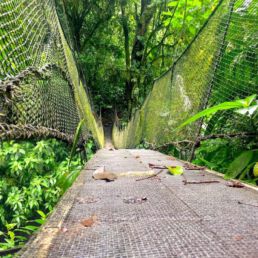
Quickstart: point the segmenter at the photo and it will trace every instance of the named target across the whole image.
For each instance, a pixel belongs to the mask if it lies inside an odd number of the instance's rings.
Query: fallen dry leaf
[[[109,182],[113,181],[117,179],[117,177],[114,173],[105,171],[105,167],[101,167],[99,168],[93,172],[93,178],[96,180],[107,180],[105,181]]]
[[[158,165],[150,163],[148,164],[150,168],[155,169],[167,169],[167,167],[165,166]]]
[[[94,171],[94,174],[101,173],[105,172],[105,167],[103,166],[99,167]]]
[[[93,215],[89,218],[85,219],[86,220],[81,221],[81,224],[85,227],[90,227],[97,221],[97,217],[95,214]]]
[[[136,159],[140,158],[140,156],[135,156]]]
[[[87,197],[85,198],[77,198],[76,200],[79,204],[83,204],[87,203],[85,204],[95,203],[99,201],[100,199],[101,198]]]
[[[69,230],[65,227],[62,227],[61,230],[62,233],[64,233],[68,231]]]
[[[142,178],[136,179],[136,181],[144,181],[142,180],[157,178],[158,180],[162,180],[157,176],[163,172],[163,170],[160,170],[159,172],[149,176]]]
[[[123,199],[123,202],[127,204],[136,204],[136,203],[140,204],[147,201],[148,200],[147,197],[143,196],[145,197],[128,197]]]
[[[208,184],[215,183],[219,183],[221,182],[217,180],[213,180],[199,181],[191,181],[183,180],[182,183],[183,181],[184,185],[191,184]]]
[[[231,182],[227,182],[226,185],[226,186],[230,187],[239,188],[244,188],[244,185],[239,182],[235,181],[229,181]]]
[[[258,205],[249,203],[245,203],[238,201],[238,205],[239,204],[255,207],[258,208]]]
[[[168,157],[167,160],[176,160],[176,158],[172,157]]]
[[[238,241],[242,240],[244,237],[240,235],[237,235],[233,237],[233,240]]]
[[[207,167],[201,166],[199,166],[191,164],[185,164],[184,167],[186,170],[205,170],[206,168]]]

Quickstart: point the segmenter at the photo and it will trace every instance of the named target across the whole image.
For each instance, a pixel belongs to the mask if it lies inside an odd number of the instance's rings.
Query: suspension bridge
[[[217,128],[217,122],[221,117],[216,116],[205,125],[201,122],[195,123],[176,133],[172,130],[197,112],[215,103],[234,100],[235,95],[242,98],[258,93],[257,74],[257,5],[255,1],[232,0],[222,0],[199,32],[185,51],[166,73],[154,81],[152,89],[141,108],[133,115],[127,126],[123,127],[118,123],[114,125],[112,133],[112,142],[105,148],[104,130],[92,107],[87,89],[79,75],[69,34],[69,29],[62,9],[57,15],[57,7],[54,0],[39,1],[10,0],[0,2],[0,139],[19,139],[53,137],[72,143],[79,120],[84,120],[81,137],[86,141],[89,137],[93,137],[99,149],[93,159],[89,161],[74,184],[64,195],[47,221],[18,254],[21,257],[200,257],[258,257],[258,194],[256,188],[236,181],[225,181],[220,174],[178,159],[150,150],[134,149],[143,141],[159,146],[172,142],[183,142],[186,138],[189,144],[180,146],[182,157],[188,158],[194,151],[196,141],[201,135],[201,128],[206,125],[211,133],[242,133],[245,122],[239,128],[234,126],[237,115],[226,111],[223,115],[224,126]],[[183,175],[174,176],[169,173],[167,167],[181,167]],[[96,180],[96,170],[104,174],[102,180]],[[225,67],[230,68],[226,74]]]

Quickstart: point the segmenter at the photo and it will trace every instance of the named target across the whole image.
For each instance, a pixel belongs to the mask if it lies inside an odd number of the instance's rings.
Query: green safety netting
[[[179,132],[175,130],[183,121],[207,107],[224,102],[246,97],[258,93],[257,58],[258,35],[257,18],[257,0],[222,0],[219,4],[199,33],[181,56],[173,65],[169,71],[156,80],[150,93],[141,108],[134,115],[131,120],[125,128],[121,128],[118,122],[113,129],[113,141],[117,148],[125,147],[130,148],[145,142],[158,146],[172,142],[183,142],[194,143],[201,133],[207,134],[236,132],[249,130],[253,130],[242,115],[238,115],[231,111],[221,112],[209,119],[189,125]]]
[[[0,2],[0,139],[11,138],[52,136],[71,141],[75,132],[78,122],[82,119],[85,121],[83,131],[83,138],[86,139],[90,136],[93,136],[99,146],[103,146],[104,139],[102,126],[92,111],[88,96],[79,75],[75,61],[70,47],[64,34],[57,15],[55,0],[48,0],[44,1],[38,0],[5,0]]]

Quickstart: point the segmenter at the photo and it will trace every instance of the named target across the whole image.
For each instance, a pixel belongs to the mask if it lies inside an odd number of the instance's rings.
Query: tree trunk
[[[125,97],[128,104],[128,109],[130,113],[135,104],[135,100],[133,96],[133,92],[134,88],[140,81],[139,77],[136,73],[135,77],[132,70],[139,69],[141,68],[145,47],[144,37],[148,31],[148,27],[153,17],[155,5],[151,6],[152,0],[141,0],[141,9],[139,14],[135,4],[135,14],[136,26],[134,40],[132,50],[130,54],[130,50],[129,43],[130,45],[129,36],[129,31],[128,18],[126,15],[126,10],[127,0],[120,0],[121,16],[121,24],[123,29],[124,37],[124,43],[126,70]]]
[[[137,20],[137,25],[135,39],[134,37],[134,42],[131,57],[132,63],[135,62],[136,67],[140,66],[142,58],[143,58],[143,52],[145,48],[144,40],[143,38],[145,35],[147,31],[149,25],[154,13],[153,11],[154,9],[149,7],[150,3],[151,5],[151,0],[141,0],[141,11],[140,16]]]
[[[121,14],[121,20],[124,36],[124,48],[125,54],[126,74],[125,93],[125,98],[128,105],[128,109],[129,111],[131,110],[132,102],[132,92],[131,75],[130,70],[131,68],[130,51],[129,32],[128,19],[125,12],[126,2],[127,1],[121,0],[120,0]]]
[[[134,91],[135,86],[140,86],[140,81],[141,74],[140,76],[140,71],[142,64],[145,47],[145,36],[148,30],[148,28],[152,19],[153,18],[155,5],[151,6],[150,6],[152,1],[150,0],[141,0],[141,8],[140,15],[136,14],[137,18],[136,21],[137,23],[136,28],[136,32],[135,36],[132,50],[131,55],[131,64],[138,70],[138,74],[136,74],[136,78],[131,78],[130,85],[128,85],[128,87],[131,92],[132,105],[135,105],[137,101],[132,95],[133,89]]]

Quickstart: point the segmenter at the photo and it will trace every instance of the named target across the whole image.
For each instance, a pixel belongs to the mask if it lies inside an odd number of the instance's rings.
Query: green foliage
[[[250,140],[246,139],[214,139],[202,142],[200,147],[196,150],[195,155],[196,156],[193,162],[198,165],[205,166],[209,168],[220,172],[225,173],[225,178],[237,178],[243,180],[247,180],[252,183],[257,182],[256,177],[254,174],[254,166],[258,160],[257,141],[254,139]]]
[[[75,136],[74,134],[74,139],[71,151],[68,165],[70,165],[72,160],[73,159],[76,152],[77,147],[80,139],[83,126],[84,122],[84,120],[81,120],[78,125],[76,129]]]
[[[194,162],[200,165],[204,165],[212,169],[225,173],[225,178],[236,178],[248,180],[254,184],[257,180],[255,179],[254,167],[258,159],[257,145],[254,139],[249,140],[244,146],[242,141],[234,140],[230,142],[226,140],[218,139],[202,142],[201,146],[196,151],[196,158]],[[249,129],[256,131],[257,128],[257,119],[256,119],[258,107],[258,102],[256,99],[256,95],[252,95],[247,98],[219,104],[208,108],[191,117],[180,125],[177,129],[180,129],[189,124],[203,117],[208,117],[208,121],[212,121],[215,114],[220,111],[232,109],[236,113],[243,117],[247,117],[251,125]],[[222,120],[227,129],[226,120]],[[207,130],[203,129],[205,135]],[[217,121],[220,120],[216,117]]]
[[[75,151],[71,152],[71,148],[65,143],[52,139],[38,141],[4,141],[0,143],[0,232],[0,249],[7,249],[23,243],[32,232],[38,228],[45,220],[47,215],[53,208],[61,196],[74,181],[79,174],[82,167],[80,157]],[[95,147],[93,142],[89,140],[84,147],[89,148],[85,151],[91,156]],[[22,231],[25,235],[21,235]]]
[[[256,162],[254,166],[253,171],[254,177],[258,177],[258,162]]]
[[[0,238],[4,241],[0,242],[0,251],[5,250],[11,249],[15,247],[20,247],[24,245],[32,233],[33,233],[38,230],[39,226],[43,225],[45,223],[47,216],[43,211],[37,210],[37,215],[39,218],[30,221],[24,226],[17,228],[17,224],[13,223],[5,225],[5,229],[4,231],[0,231]]]
[[[224,102],[220,104],[210,107],[205,109],[193,116],[188,119],[180,125],[177,129],[180,129],[193,122],[201,118],[206,117],[213,115],[219,111],[234,109],[238,113],[244,115],[252,116],[256,111],[258,108],[258,101],[256,101],[256,96],[255,94],[243,99],[228,102]]]
[[[86,159],[87,161],[91,159],[92,159],[92,158],[94,155],[96,151],[96,147],[94,143],[93,139],[88,139],[84,146],[84,148],[86,152]]]
[[[138,149],[149,149],[151,147],[150,144],[145,141],[143,141],[138,145],[135,147]]]
[[[0,182],[1,202],[1,210],[0,229],[7,223],[15,223],[19,228],[28,218],[33,217],[37,209],[42,209],[45,211],[50,211],[61,195],[61,189],[56,186],[57,179],[57,175],[59,171],[59,163],[67,157],[68,153],[64,144],[51,139],[46,141],[30,142],[24,141],[20,142],[12,141],[6,141],[1,143],[1,147],[0,157],[1,163],[0,168],[1,178]]]
[[[129,99],[133,99],[134,105],[138,106],[143,102],[151,87],[152,81],[169,68],[185,49],[207,19],[219,1],[206,0],[182,1],[142,1],[138,0],[118,1],[111,0],[107,1],[93,0],[84,1],[80,0],[76,1],[66,0],[64,5],[73,36],[75,48],[87,83],[92,93],[93,100],[97,111],[115,108],[125,116]]]
[[[230,164],[228,169],[225,175],[226,178],[236,178],[243,179],[247,177],[250,179],[257,176],[254,173],[250,174],[248,174],[252,171],[253,171],[255,165],[258,160],[258,150],[249,150],[243,152],[233,160],[234,161]]]

